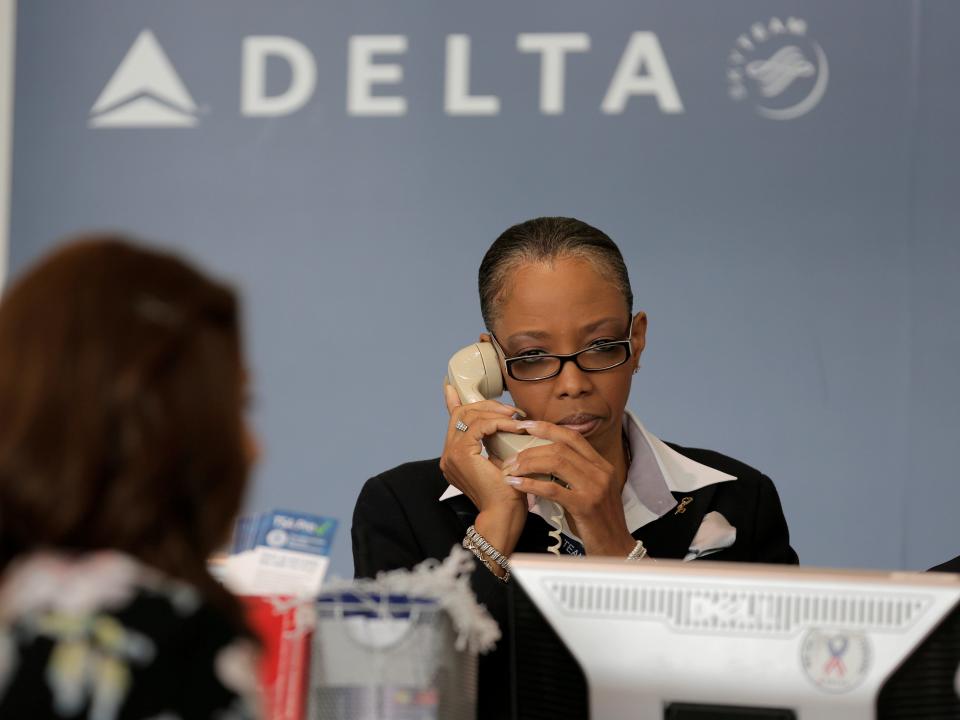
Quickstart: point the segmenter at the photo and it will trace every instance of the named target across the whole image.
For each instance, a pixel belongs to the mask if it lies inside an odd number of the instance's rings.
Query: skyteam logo
[[[729,96],[736,101],[752,100],[756,111],[762,116],[777,120],[791,120],[807,114],[817,106],[825,94],[829,79],[828,59],[820,45],[807,36],[807,22],[790,16],[785,22],[775,17],[767,23],[754,23],[748,32],[739,36],[728,58],[727,76]]]
[[[148,28],[141,32],[100,94],[90,112],[89,126],[95,128],[170,128],[191,127],[196,125],[198,108],[155,36]]]

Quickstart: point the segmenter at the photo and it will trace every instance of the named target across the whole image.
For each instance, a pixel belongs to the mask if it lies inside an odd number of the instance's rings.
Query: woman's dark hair
[[[626,266],[618,247],[605,233],[580,220],[562,217],[539,217],[510,227],[497,238],[486,253],[480,265],[478,281],[482,315],[487,328],[491,329],[498,314],[498,305],[506,290],[508,277],[518,266],[528,263],[551,263],[561,258],[581,258],[592,263],[600,274],[610,279],[623,294],[628,312],[632,312],[633,296]]]
[[[234,293],[172,255],[140,248],[120,236],[87,236],[51,254],[13,285],[0,303],[0,572],[18,555],[43,548],[71,551],[110,549],[124,552],[167,574],[197,585],[212,601],[236,616],[238,605],[207,573],[207,556],[224,542],[242,501],[247,474],[243,417],[243,370],[237,301]]]

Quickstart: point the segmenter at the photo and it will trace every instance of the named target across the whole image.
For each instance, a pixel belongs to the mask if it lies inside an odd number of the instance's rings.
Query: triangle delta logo
[[[198,108],[152,31],[143,29],[101,92],[90,111],[89,126],[93,128],[168,128],[191,127],[196,126]]]

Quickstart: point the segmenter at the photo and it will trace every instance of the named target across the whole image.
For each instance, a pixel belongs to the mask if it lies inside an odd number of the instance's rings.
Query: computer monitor
[[[960,718],[960,575],[829,570],[702,561],[625,562],[621,560],[521,555],[510,558],[513,576],[510,607],[513,714],[521,720],[602,720],[751,718],[755,720],[871,720],[875,718]]]

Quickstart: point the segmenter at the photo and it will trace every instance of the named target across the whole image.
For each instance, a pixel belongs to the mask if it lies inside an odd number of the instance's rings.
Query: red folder
[[[242,598],[249,626],[260,637],[262,644],[262,654],[259,668],[265,720],[306,720],[306,697],[309,673],[311,638],[312,633],[298,626],[296,615],[297,611],[288,598],[247,596]]]

